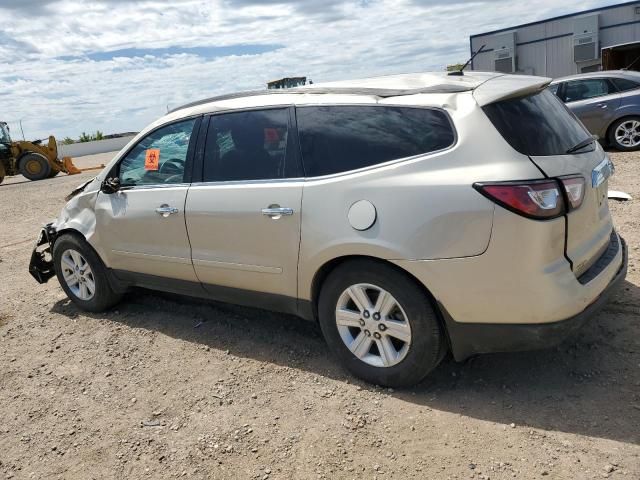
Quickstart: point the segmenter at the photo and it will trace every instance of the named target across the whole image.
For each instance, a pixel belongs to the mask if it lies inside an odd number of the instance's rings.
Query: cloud
[[[378,0],[372,1],[350,0],[171,0],[107,0],[84,2],[73,0],[0,0],[2,20],[0,35],[0,91],[3,95],[2,120],[13,122],[22,119],[27,137],[72,136],[99,129],[105,133],[138,130],[171,108],[202,98],[245,89],[264,88],[267,81],[286,76],[307,76],[317,82],[414,71],[441,70],[449,63],[464,62],[469,55],[469,35],[605,4],[600,0],[568,0],[561,5],[552,0],[530,0],[526,3],[501,0]],[[46,15],[36,15],[45,9]]]
[[[342,0],[325,0],[321,1],[313,0],[226,0],[225,5],[232,8],[275,6],[287,6],[293,8],[298,13],[305,15],[331,15],[342,8],[346,4],[360,4],[364,3],[354,1],[350,2]]]
[[[28,42],[19,40],[12,37],[4,31],[0,30],[0,54],[0,62],[10,62],[19,60],[22,55],[28,55],[37,53],[38,49],[32,44]]]

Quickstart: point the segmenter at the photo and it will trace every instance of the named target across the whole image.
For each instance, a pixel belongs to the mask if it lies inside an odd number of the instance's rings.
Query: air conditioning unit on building
[[[600,54],[599,47],[599,21],[598,14],[588,15],[574,18],[573,53],[575,63],[592,61],[598,59]]]
[[[574,35],[574,62],[582,62],[594,60],[599,57],[598,38],[598,33],[586,33],[588,34]]]
[[[503,49],[496,50],[494,54],[494,69],[496,72],[507,73],[512,73],[516,71],[514,50],[511,48],[501,48]]]

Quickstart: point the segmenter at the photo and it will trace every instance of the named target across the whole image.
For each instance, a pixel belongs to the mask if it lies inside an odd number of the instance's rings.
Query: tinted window
[[[295,176],[295,163],[287,161],[289,114],[288,109],[267,110],[240,112],[217,115],[211,118],[207,140],[204,170],[204,181],[225,181],[273,179]]]
[[[322,107],[302,107],[297,109],[298,128],[305,172],[306,176],[318,176],[353,170],[393,160],[426,153],[449,147],[454,141],[453,129],[445,113],[440,110],[402,107],[360,106],[324,106]]]
[[[612,78],[611,80],[619,91],[626,91],[634,89],[640,88],[640,83],[630,80],[622,78]]]
[[[553,84],[548,87],[551,92],[555,95],[558,95],[558,91],[560,86],[560,83],[556,84]]]
[[[496,128],[510,145],[516,150],[526,155],[546,156],[563,154],[578,143],[587,139],[590,135],[582,125],[557,97],[547,90],[537,93],[539,94],[497,102],[482,108]]]
[[[583,100],[597,97],[613,93],[610,83],[605,79],[587,79],[589,80],[570,81],[566,82],[564,92],[565,102],[569,102]]]
[[[156,130],[144,138],[124,157],[119,166],[119,180],[124,185],[139,185],[180,183],[184,181],[184,174],[192,132],[196,119],[172,124]]]

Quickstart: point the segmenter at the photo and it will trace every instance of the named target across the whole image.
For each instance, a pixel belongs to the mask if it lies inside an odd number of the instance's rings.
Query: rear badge
[[[596,166],[593,170],[591,175],[592,183],[592,187],[596,188],[608,179],[613,173],[613,165],[609,158],[605,156],[605,159]]]

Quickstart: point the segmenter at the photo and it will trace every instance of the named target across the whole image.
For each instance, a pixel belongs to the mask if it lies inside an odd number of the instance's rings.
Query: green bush
[[[103,140],[104,136],[102,132],[98,130],[97,130],[95,134],[86,134],[84,131],[80,136],[78,142],[82,143],[94,141]]]

